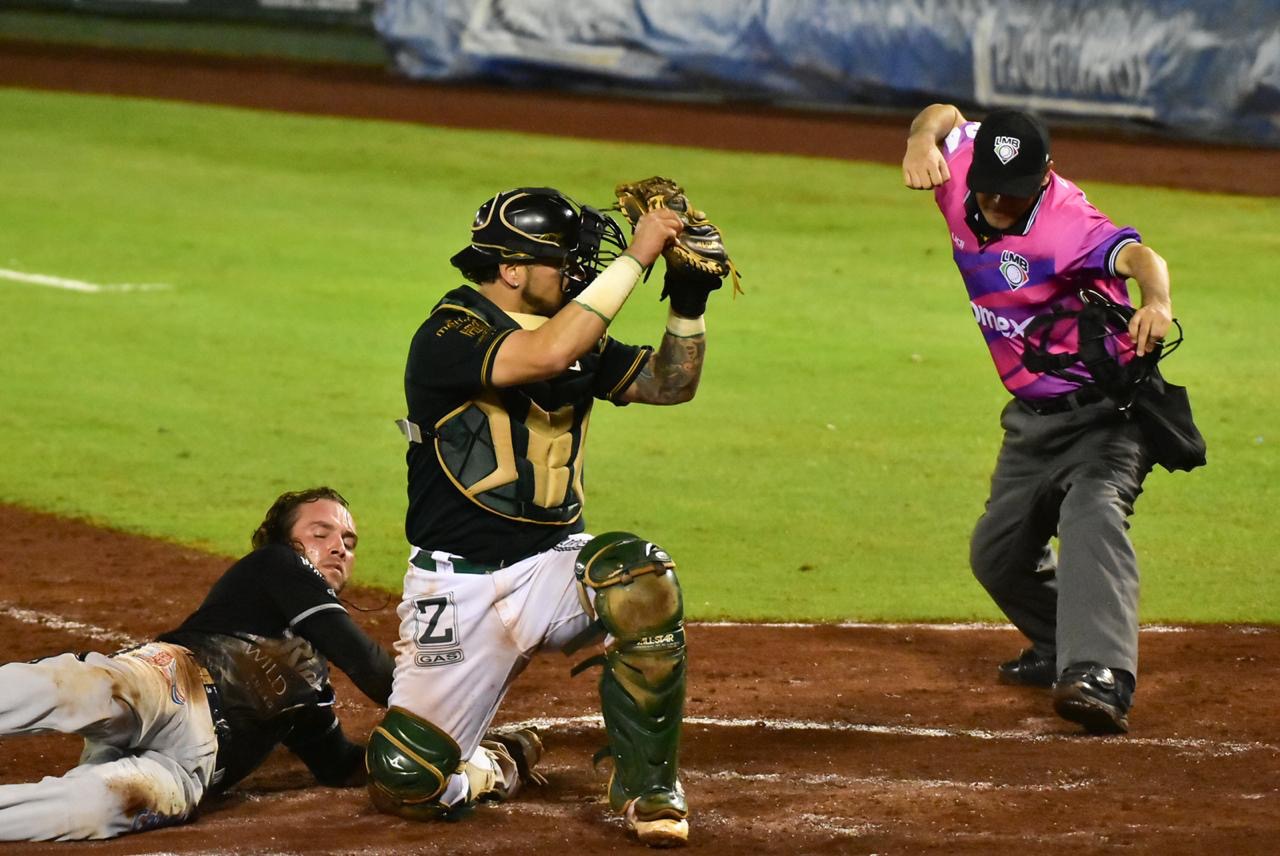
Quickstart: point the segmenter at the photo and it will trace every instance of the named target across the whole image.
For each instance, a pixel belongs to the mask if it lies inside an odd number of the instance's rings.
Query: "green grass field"
[[[233,555],[241,553],[267,504],[281,490],[328,482],[349,496],[361,530],[359,578],[395,588],[403,568],[403,441],[392,423],[403,411],[401,379],[408,340],[439,294],[459,281],[446,259],[463,245],[475,206],[497,189],[524,184],[556,185],[583,202],[606,204],[615,181],[658,173],[676,176],[721,225],[744,275],[745,297],[714,296],[707,363],[699,398],[679,409],[597,407],[590,450],[588,524],[592,530],[633,529],[665,545],[678,560],[691,616],[819,620],[998,619],[967,569],[967,533],[981,509],[999,437],[997,414],[1005,398],[974,325],[931,198],[902,188],[897,168],[862,163],[604,143],[0,89],[0,268],[105,283],[160,283],[166,290],[80,293],[0,279],[0,499]],[[1143,620],[1279,622],[1280,594],[1273,551],[1280,437],[1273,260],[1280,254],[1280,201],[1089,183],[1090,198],[1119,222],[1134,223],[1169,262],[1188,344],[1164,366],[1170,379],[1190,386],[1211,465],[1192,474],[1153,473],[1132,524],[1144,571]],[[654,281],[635,295],[612,332],[626,341],[655,342],[665,316]]]

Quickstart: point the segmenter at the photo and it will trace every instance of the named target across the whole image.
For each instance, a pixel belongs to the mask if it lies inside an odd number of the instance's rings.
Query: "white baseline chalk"
[[[54,629],[65,630],[91,637],[113,645],[128,646],[140,644],[142,640],[135,639],[127,634],[107,628],[60,617],[46,612],[40,612],[20,607],[0,601],[0,616],[5,616],[26,624],[49,627]]]
[[[124,283],[118,284],[101,284],[44,274],[23,272],[9,269],[0,268],[0,278],[26,284],[55,288],[83,293],[96,293],[142,291],[169,290],[171,286],[159,283],[147,284]]]
[[[760,728],[772,731],[788,732],[805,731],[855,733],[908,737],[964,739],[1037,743],[1080,740],[1079,735],[1067,734],[1045,734],[1013,730],[959,729],[955,728],[767,718],[733,718],[686,716],[683,721],[685,725],[725,728]],[[1219,741],[1195,738],[1149,738],[1129,736],[1090,738],[1095,741],[1111,741],[1121,745],[1135,745],[1167,748],[1183,752],[1193,752],[1215,757],[1261,752],[1273,755],[1280,754],[1280,746],[1268,743]],[[531,727],[542,729],[556,728],[571,732],[603,729],[603,718],[597,714],[568,717],[542,717],[497,727],[502,731]]]

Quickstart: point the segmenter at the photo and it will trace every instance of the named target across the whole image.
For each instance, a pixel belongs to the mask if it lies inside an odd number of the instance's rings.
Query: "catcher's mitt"
[[[674,245],[664,252],[669,272],[677,275],[687,272],[713,275],[719,278],[731,275],[734,293],[741,293],[740,275],[728,254],[718,227],[708,220],[705,213],[693,207],[679,184],[667,178],[655,176],[647,179],[616,185],[615,192],[618,201],[615,210],[621,211],[633,228],[646,212],[664,207],[676,212],[683,222],[683,229]]]

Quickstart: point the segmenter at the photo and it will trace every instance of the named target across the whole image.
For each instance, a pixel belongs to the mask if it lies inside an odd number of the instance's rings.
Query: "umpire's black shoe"
[[[1134,679],[1128,672],[1113,670],[1095,662],[1084,662],[1067,666],[1053,687],[1054,710],[1064,719],[1081,724],[1089,734],[1125,734],[1128,730],[1127,715],[1132,703]]]
[[[1037,652],[1034,648],[1028,648],[1016,659],[1000,664],[998,668],[998,680],[1004,684],[1048,688],[1053,686],[1057,675],[1055,654],[1045,655]]]

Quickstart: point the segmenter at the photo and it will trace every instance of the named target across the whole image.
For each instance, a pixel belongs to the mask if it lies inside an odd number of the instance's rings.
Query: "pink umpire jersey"
[[[976,202],[971,201],[967,181],[978,123],[972,121],[952,130],[942,145],[951,178],[935,189],[935,199],[947,223],[956,264],[968,290],[972,312],[988,346],[1002,382],[1013,395],[1025,399],[1042,399],[1061,395],[1078,388],[1079,384],[1052,375],[1031,373],[1022,366],[1025,332],[1033,317],[1057,311],[1076,311],[1082,307],[1081,290],[1090,288],[1123,305],[1130,305],[1125,278],[1115,272],[1116,256],[1125,245],[1141,240],[1132,227],[1118,227],[1086,200],[1084,193],[1073,183],[1051,172],[1050,182],[1027,215],[1004,234],[996,233],[982,244],[974,230]],[[1047,349],[1053,353],[1072,353],[1078,351],[1076,324],[1064,321],[1049,328]],[[1120,334],[1114,343],[1123,363],[1132,357],[1133,347],[1127,334]]]

